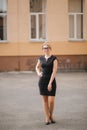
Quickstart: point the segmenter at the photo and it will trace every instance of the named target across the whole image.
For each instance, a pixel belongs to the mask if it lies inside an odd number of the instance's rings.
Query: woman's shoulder
[[[39,57],[39,60],[43,60],[44,56],[43,55]]]
[[[52,59],[54,60],[58,58],[54,55],[52,55]]]

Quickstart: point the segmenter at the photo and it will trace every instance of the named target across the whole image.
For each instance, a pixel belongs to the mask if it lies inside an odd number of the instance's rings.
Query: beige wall
[[[42,43],[33,43],[29,42],[29,0],[8,0],[8,43],[0,43],[0,56],[15,56],[19,55],[20,56],[38,55],[42,54],[42,52],[41,47]],[[87,55],[87,41],[81,42],[68,42],[68,0],[47,0],[47,39],[52,45],[53,49],[53,53],[57,55],[78,55],[82,54],[83,55]],[[85,31],[85,39],[87,40],[87,0],[85,0],[85,23],[84,27]]]
[[[28,42],[29,40],[29,1],[27,0],[8,0],[8,36],[9,42]]]
[[[68,11],[67,13],[68,9],[68,0],[59,0],[61,1],[57,0],[48,0],[47,5],[47,30],[48,34],[47,37],[49,41],[67,41],[68,37],[67,32],[68,34],[68,15],[67,17]]]
[[[85,0],[85,14],[84,25],[84,29],[85,35],[84,33],[86,41],[87,41],[87,0]]]
[[[19,44],[15,43],[7,43],[5,44],[0,44],[0,56],[19,56],[17,55],[22,56],[29,56],[33,55],[32,56],[44,54],[42,52],[41,45],[43,44],[39,43],[17,43]],[[87,42],[50,42],[52,46],[53,49],[52,50],[53,54],[60,55],[87,55]]]
[[[12,41],[13,42],[17,42],[18,40],[18,6],[17,1],[19,0],[8,0],[8,27],[7,25],[8,29],[8,41],[11,42]]]

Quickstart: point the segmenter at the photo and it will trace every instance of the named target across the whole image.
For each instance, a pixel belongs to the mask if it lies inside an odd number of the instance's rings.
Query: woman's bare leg
[[[44,110],[46,117],[46,122],[49,122],[50,115],[49,112],[49,107],[48,100],[48,96],[42,96],[43,104]]]
[[[55,96],[49,96],[48,100],[49,102],[49,107],[50,115],[50,119],[53,120],[53,118],[54,106]]]

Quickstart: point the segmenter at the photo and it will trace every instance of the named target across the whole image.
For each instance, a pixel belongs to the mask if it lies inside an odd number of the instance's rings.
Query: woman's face
[[[42,49],[43,49],[43,51],[45,54],[49,54],[51,49],[49,46],[45,45],[44,45]]]

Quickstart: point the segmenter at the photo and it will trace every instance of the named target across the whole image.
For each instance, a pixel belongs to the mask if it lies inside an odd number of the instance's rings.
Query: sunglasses
[[[43,49],[49,49],[49,47],[43,47]]]

